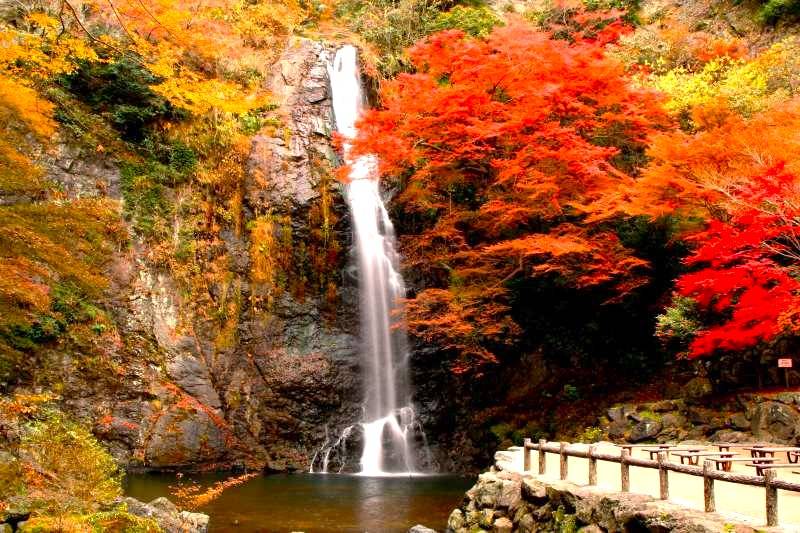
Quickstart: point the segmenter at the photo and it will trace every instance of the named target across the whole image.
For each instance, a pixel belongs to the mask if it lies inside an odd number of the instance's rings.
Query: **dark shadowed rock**
[[[608,419],[612,422],[617,422],[624,421],[626,417],[625,413],[622,406],[615,406],[607,410],[607,415]]]
[[[682,389],[682,395],[689,401],[693,401],[695,402],[709,395],[713,390],[712,385],[709,379],[705,377],[695,377],[686,383]]]
[[[729,421],[730,426],[734,429],[739,430],[750,430],[751,426],[750,422],[745,415],[745,413],[739,412],[732,415]]]
[[[743,432],[724,429],[713,434],[710,439],[713,442],[727,442],[731,443],[746,442],[752,439],[749,434]]]
[[[611,423],[608,430],[608,434],[609,438],[614,439],[620,439],[625,438],[626,434],[630,427],[629,423],[625,420],[619,420]]]

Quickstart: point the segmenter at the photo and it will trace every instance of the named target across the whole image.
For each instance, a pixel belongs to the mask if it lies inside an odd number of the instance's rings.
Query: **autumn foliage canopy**
[[[408,303],[408,323],[413,333],[477,360],[492,360],[494,347],[510,342],[518,329],[508,315],[506,282],[522,277],[551,276],[580,287],[611,285],[621,295],[642,284],[647,264],[623,246],[609,224],[614,215],[605,208],[607,192],[630,186],[649,136],[667,124],[655,93],[633,85],[621,63],[605,55],[604,46],[620,28],[615,23],[590,37],[578,36],[570,43],[520,22],[497,28],[485,39],[474,39],[457,30],[437,33],[407,51],[415,70],[383,84],[381,94],[383,107],[365,116],[355,150],[379,155],[382,173],[400,188],[396,201],[408,219],[403,250],[410,265],[427,280],[428,287]]]

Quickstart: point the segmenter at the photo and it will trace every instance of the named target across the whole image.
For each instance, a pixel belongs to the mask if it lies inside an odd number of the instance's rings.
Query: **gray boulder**
[[[633,427],[629,436],[629,440],[632,442],[638,442],[653,438],[658,435],[662,428],[662,424],[656,420],[644,419]]]
[[[408,529],[407,533],[437,533],[435,530],[419,524]]]
[[[447,526],[448,530],[456,531],[465,528],[466,524],[466,519],[463,513],[460,509],[456,509],[452,511],[449,517]]]
[[[165,533],[208,533],[209,516],[201,513],[194,513],[186,511],[181,511],[170,501],[166,498],[158,498],[147,504],[130,497],[125,497],[120,500],[127,508],[131,514],[145,518],[153,519]]]
[[[752,432],[757,439],[774,440],[787,442],[792,440],[797,433],[800,426],[800,413],[792,407],[782,403],[770,401],[754,404],[748,413],[751,421]]]
[[[503,517],[496,520],[494,524],[493,533],[512,533],[514,527],[512,522],[508,517]]]

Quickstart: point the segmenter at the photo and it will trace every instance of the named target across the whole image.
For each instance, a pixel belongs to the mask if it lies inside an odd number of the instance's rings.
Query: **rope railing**
[[[668,452],[664,450],[658,452],[657,460],[633,457],[630,449],[623,448],[620,455],[598,452],[596,445],[592,444],[586,449],[569,449],[570,443],[564,442],[548,442],[542,438],[538,443],[534,443],[529,439],[525,439],[523,449],[523,468],[526,473],[531,470],[531,451],[535,449],[538,453],[538,475],[546,475],[546,453],[559,454],[559,473],[561,481],[568,478],[568,457],[588,459],[589,464],[588,477],[588,485],[597,485],[597,462],[602,461],[620,464],[621,492],[630,492],[630,466],[658,470],[660,499],[665,500],[669,498],[669,471],[704,478],[704,512],[715,512],[714,482],[719,481],[751,486],[764,487],[767,526],[778,526],[778,490],[800,492],[800,484],[776,478],[776,472],[767,465],[763,467],[764,476],[726,472],[715,469],[712,460],[705,460],[702,467],[698,466],[679,464],[668,461]]]

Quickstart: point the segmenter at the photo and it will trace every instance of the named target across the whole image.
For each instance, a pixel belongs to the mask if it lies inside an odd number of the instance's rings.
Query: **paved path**
[[[763,527],[766,522],[765,509],[765,490],[761,488],[715,481],[716,510],[718,514],[730,517],[732,521],[744,522],[756,527]],[[669,471],[669,483],[670,501],[695,509],[703,509],[703,478]],[[779,491],[779,523],[787,531],[800,532],[800,493]],[[630,490],[634,492],[659,497],[658,470],[630,466]],[[620,491],[620,464],[598,461],[598,486],[613,491]],[[588,480],[588,460],[570,456],[568,460],[568,481],[584,486]],[[523,468],[522,448],[515,447],[501,453],[498,462],[505,469],[522,472]],[[552,453],[546,453],[546,473],[541,479],[556,481],[559,477],[559,455]],[[778,478],[800,483],[800,475],[793,473],[795,469],[776,469]],[[618,455],[622,450],[610,443],[598,443],[597,452]],[[754,469],[734,462],[733,471],[754,475]],[[538,451],[531,450],[531,463],[534,475],[538,470]],[[650,459],[647,452],[634,449],[634,456]],[[589,445],[571,444],[570,449],[586,449]],[[674,462],[680,460],[671,456],[670,460]]]

